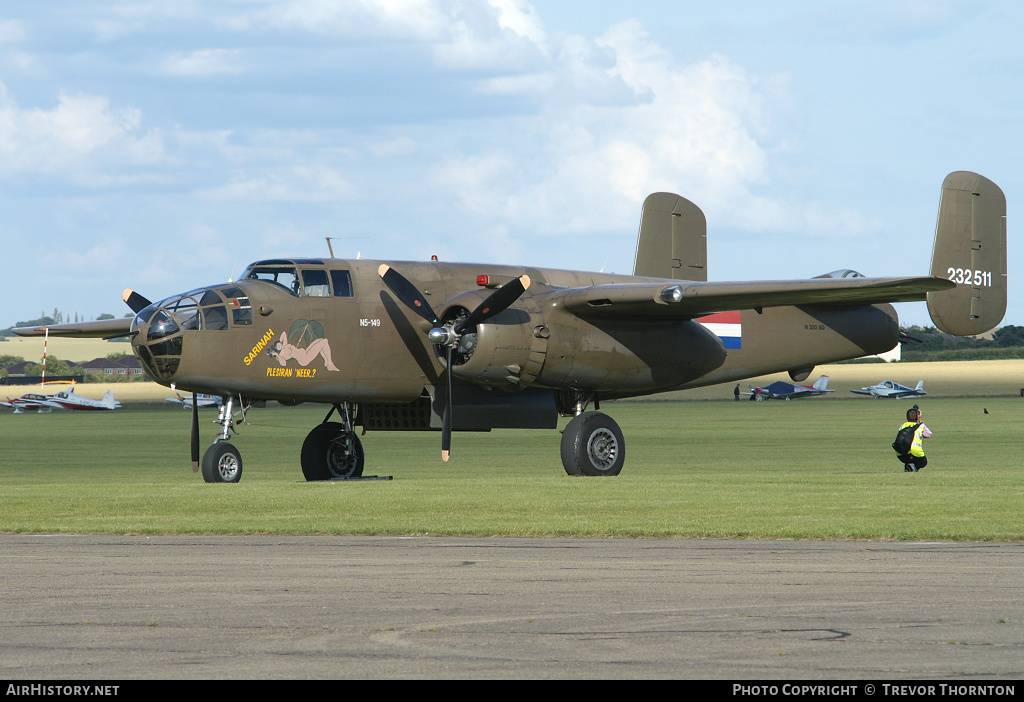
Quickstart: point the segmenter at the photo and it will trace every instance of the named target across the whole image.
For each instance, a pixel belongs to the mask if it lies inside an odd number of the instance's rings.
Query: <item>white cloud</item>
[[[371,155],[377,158],[397,158],[415,155],[418,149],[418,144],[412,139],[404,136],[389,140],[369,143],[367,147]]]
[[[131,107],[112,109],[107,98],[101,96],[61,94],[54,109],[22,109],[8,96],[5,88],[0,83],[0,176],[21,173],[40,173],[62,176],[84,184],[94,183],[96,174],[114,171],[121,167],[151,165],[166,161],[162,140],[158,132],[143,132],[141,128],[142,116],[140,111]]]
[[[510,124],[502,145],[472,156],[450,155],[433,171],[435,182],[446,188],[469,210],[496,213],[526,230],[575,232],[604,231],[610,222],[635,221],[644,196],[659,189],[680,192],[697,202],[720,225],[751,225],[758,229],[773,229],[806,221],[785,202],[760,203],[750,190],[771,180],[768,149],[763,142],[771,138],[770,103],[778,89],[777,81],[766,90],[764,81],[722,55],[687,65],[680,64],[670,53],[652,41],[637,21],[626,21],[615,26],[588,47],[577,37],[560,39],[563,50],[555,53],[543,72],[489,81],[490,88],[542,94],[544,107],[540,116]],[[589,100],[588,87],[616,85],[621,89],[618,101]],[[518,139],[540,145],[540,150],[516,151],[512,146]],[[756,210],[771,217],[752,221],[743,213]],[[577,87],[546,97],[555,85]]]
[[[643,199],[650,193],[665,190],[683,194],[703,208],[712,227],[814,235],[861,235],[879,230],[880,222],[851,210],[830,211],[824,204],[768,195],[774,175],[772,155],[794,149],[792,137],[776,134],[772,119],[775,110],[788,107],[788,78],[783,75],[760,77],[724,55],[713,55],[697,62],[683,63],[652,39],[638,22],[629,20],[615,25],[593,42],[577,36],[546,37],[532,32],[530,40],[553,50],[541,69],[490,79],[480,85],[483,92],[524,95],[541,105],[539,117],[504,120],[501,135],[487,141],[489,146],[470,153],[447,153],[431,172],[432,183],[449,194],[461,209],[483,219],[504,222],[522,231],[577,234],[601,232],[635,225]],[[531,145],[517,150],[516,143]]]
[[[207,49],[193,52],[187,55],[175,54],[162,61],[161,67],[164,72],[170,75],[200,77],[215,75],[242,73],[242,68],[236,63],[240,53],[236,50],[218,49]]]
[[[15,20],[4,20],[0,22],[0,45],[6,44],[19,43],[25,41],[26,35],[24,28],[21,23]]]
[[[226,185],[197,193],[215,200],[235,200],[261,202],[337,202],[355,199],[359,194],[358,189],[337,170],[326,166],[315,165],[311,166],[294,166],[256,177],[248,176],[238,176]]]
[[[246,30],[256,27],[269,27],[284,30],[296,30],[345,38],[426,40],[435,39],[445,33],[450,15],[444,10],[447,3],[436,0],[349,0],[343,3],[332,0],[287,0],[268,4],[250,15],[236,18],[233,23],[235,30]]]

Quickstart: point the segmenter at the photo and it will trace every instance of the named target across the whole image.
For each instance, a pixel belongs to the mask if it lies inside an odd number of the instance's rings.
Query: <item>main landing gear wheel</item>
[[[364,463],[363,449],[359,439],[352,431],[346,431],[344,424],[334,422],[327,422],[316,427],[307,435],[301,450],[301,468],[307,481],[319,481],[340,478],[357,478],[362,475]]]
[[[239,451],[231,444],[223,441],[214,444],[206,451],[202,459],[202,473],[205,483],[238,483],[242,473],[242,461]]]
[[[624,465],[625,449],[623,434],[612,418],[600,412],[584,412],[570,421],[562,434],[561,447],[561,457],[566,474],[595,476],[618,475]]]

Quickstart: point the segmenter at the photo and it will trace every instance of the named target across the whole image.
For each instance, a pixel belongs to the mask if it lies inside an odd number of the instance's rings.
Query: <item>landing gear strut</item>
[[[618,475],[623,467],[625,455],[625,444],[622,432],[616,422],[609,416],[597,411],[585,411],[590,399],[581,393],[577,395],[574,409],[576,415],[568,424],[562,434],[560,451],[564,469],[568,475],[604,476],[609,475]]]
[[[204,481],[208,483],[238,483],[242,474],[242,461],[239,450],[232,444],[227,441],[231,433],[235,431],[233,414],[234,398],[229,396],[225,400],[217,421],[222,425],[222,429],[214,444],[207,449],[203,456],[201,465]],[[243,403],[243,420],[245,407]]]
[[[352,429],[350,406],[346,402],[341,406],[335,404],[322,423],[316,427],[307,435],[301,450],[301,468],[307,481],[315,481],[358,478],[362,475],[364,464],[363,448],[359,439]],[[330,417],[337,410],[343,422],[329,422]]]

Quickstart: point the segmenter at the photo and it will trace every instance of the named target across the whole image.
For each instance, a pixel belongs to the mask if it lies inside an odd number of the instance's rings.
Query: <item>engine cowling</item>
[[[453,373],[455,377],[480,384],[498,387],[517,388],[521,386],[522,372],[530,365],[531,357],[537,338],[534,333],[531,315],[525,310],[510,308],[472,329],[466,330],[453,358]]]

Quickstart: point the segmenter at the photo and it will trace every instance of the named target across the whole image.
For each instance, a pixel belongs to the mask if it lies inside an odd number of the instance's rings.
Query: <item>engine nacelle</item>
[[[603,322],[595,325],[574,317],[575,323],[566,326],[552,325],[545,364],[538,382],[544,385],[610,393],[660,390],[673,388],[709,373],[724,363],[727,353],[722,340],[697,322]]]
[[[725,347],[719,338],[697,322],[591,322],[556,308],[541,317],[521,309],[511,308],[479,325],[466,337],[471,337],[469,354],[455,354],[454,377],[480,384],[508,389],[518,389],[528,385],[575,389],[592,392],[623,393],[673,388],[705,375],[723,364],[726,357]]]

